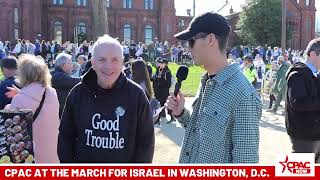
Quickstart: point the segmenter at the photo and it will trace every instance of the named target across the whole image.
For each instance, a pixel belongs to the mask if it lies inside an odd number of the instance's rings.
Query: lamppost
[[[286,3],[285,1],[287,0],[282,0],[282,30],[281,41],[282,55],[285,56],[286,44]]]

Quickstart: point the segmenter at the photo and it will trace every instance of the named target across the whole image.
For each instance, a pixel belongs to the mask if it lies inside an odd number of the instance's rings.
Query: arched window
[[[111,0],[105,0],[107,8],[110,8],[111,6]]]
[[[62,34],[63,25],[61,21],[55,21],[53,27],[54,36],[54,40],[59,43],[62,44],[62,38],[63,32]]]
[[[309,0],[306,0],[306,6],[309,6],[310,2]]]
[[[148,9],[152,10],[153,8],[153,0],[144,0],[145,2],[145,9],[148,10]]]
[[[64,1],[65,0],[52,0],[52,3],[55,5],[63,5]]]
[[[84,22],[81,22],[77,25],[77,29],[78,33],[86,33],[86,24]]]
[[[130,43],[131,39],[131,26],[129,24],[125,24],[123,28],[123,33],[124,41]]]
[[[76,0],[77,2],[77,6],[87,6],[87,0]]]
[[[148,44],[152,41],[153,37],[153,29],[151,25],[147,25],[145,28],[145,43]]]
[[[133,6],[132,1],[132,0],[123,0],[123,8],[132,8],[132,4]]]

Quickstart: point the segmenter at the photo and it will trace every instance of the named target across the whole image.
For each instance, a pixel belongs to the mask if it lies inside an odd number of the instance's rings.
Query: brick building
[[[0,36],[1,40],[8,40],[13,41],[18,38],[23,39],[28,39],[33,40],[40,36],[44,39],[49,40],[53,39],[62,42],[69,40],[73,41],[76,33],[74,32],[85,32],[88,40],[94,39],[92,28],[93,16],[91,4],[91,0],[0,0],[1,11],[0,12],[0,28],[1,26]],[[107,2],[109,33],[112,37],[118,37],[121,41],[125,40],[127,41],[132,40],[146,42],[156,39],[163,41],[168,40],[169,42],[174,41],[173,35],[179,30],[186,28],[192,17],[175,16],[175,12],[174,0],[104,0]]]
[[[315,0],[286,0],[286,13],[287,17],[286,22],[287,28],[290,28],[292,31],[292,38],[287,40],[287,48],[298,49],[305,49],[309,41],[315,38],[315,10],[316,12],[315,4]],[[236,25],[239,19],[240,13],[234,13],[230,12],[230,15],[227,16],[229,22],[232,30],[229,45],[232,46],[236,44],[237,35],[236,34],[237,28],[236,30]]]

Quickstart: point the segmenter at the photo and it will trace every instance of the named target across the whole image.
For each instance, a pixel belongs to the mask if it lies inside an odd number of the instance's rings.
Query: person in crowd
[[[286,77],[287,81],[286,113],[285,116],[286,128],[292,144],[292,149],[293,153],[314,153],[315,157],[315,163],[320,163],[320,120],[319,122],[320,114],[320,90],[319,86],[320,52],[320,39],[318,38],[310,41],[306,49],[306,53],[307,59],[305,64],[300,62],[293,65],[289,70]]]
[[[177,63],[178,57],[178,50],[175,45],[172,45],[170,52],[171,52],[171,61]]]
[[[272,109],[273,105],[273,103],[276,99],[274,94],[272,94],[272,88],[273,88],[276,81],[276,74],[279,68],[278,67],[278,63],[276,63],[275,61],[271,63],[271,69],[267,72],[266,77],[266,79],[268,83],[267,82],[267,87],[269,95],[269,108],[268,108],[269,110]]]
[[[132,80],[138,84],[142,87],[145,93],[148,98],[149,99],[153,97],[149,75],[146,65],[146,63],[142,60],[136,60],[131,63]]]
[[[257,71],[253,63],[253,59],[252,56],[244,56],[244,67],[243,72],[245,76],[251,84],[255,87],[256,87],[257,83],[257,75],[258,77]]]
[[[92,41],[90,41],[89,47],[89,51],[88,60],[90,60],[92,56],[93,44],[95,43]]]
[[[44,61],[41,57],[36,57],[33,55],[26,54],[19,57],[18,68],[18,74],[19,82],[22,88],[12,99],[11,105],[6,106],[6,109],[14,110],[21,109],[31,109],[34,114],[39,107],[40,109],[39,113],[32,125],[32,133],[34,145],[34,158],[36,163],[59,163],[57,151],[59,120],[59,104],[56,91],[51,86],[51,76],[47,67]],[[42,100],[43,102],[42,107],[40,106]]]
[[[189,25],[187,29],[175,35],[178,40],[188,40],[194,63],[203,66],[207,72],[202,78],[198,93],[193,104],[193,108],[192,115],[185,107],[185,98],[180,91],[177,96],[169,96],[165,107],[173,112],[172,113],[182,125],[186,129],[179,161],[181,163],[259,163],[259,123],[262,112],[262,107],[261,100],[258,93],[240,70],[238,63],[228,65],[226,53],[230,30],[230,26],[224,17],[216,13],[208,12],[194,18]]]
[[[83,54],[84,55],[88,56],[89,50],[89,46],[86,40],[84,40],[82,48],[83,48],[83,52],[82,50]]]
[[[39,39],[36,39],[36,43],[35,44],[36,47],[35,52],[36,57],[37,56],[41,54],[41,43]]]
[[[86,65],[87,61],[88,61],[86,56],[85,55],[81,55],[77,58],[77,62],[80,66],[78,76],[79,74],[79,77],[83,75],[87,72],[86,69]]]
[[[171,82],[172,76],[170,69],[168,67],[168,61],[165,59],[160,59],[159,63],[159,69],[153,81],[153,83],[157,83],[156,84],[154,87],[158,89],[156,90],[155,91],[155,97],[160,103],[163,107],[169,95],[169,90],[171,86]],[[166,118],[166,113],[164,108],[155,122],[155,125],[160,125],[160,122],[161,118]],[[175,121],[175,120],[170,112],[171,119],[168,123]]]
[[[276,97],[276,100],[273,108],[270,112],[276,113],[281,102],[285,97],[286,95],[286,86],[287,88],[286,74],[290,66],[291,65],[287,62],[285,60],[283,56],[279,56],[277,60],[278,63],[280,67],[276,74],[276,81],[272,90],[272,95],[273,93]]]
[[[12,52],[11,53],[16,56],[19,56],[21,53],[21,49],[22,45],[21,44],[21,40],[19,39],[18,38],[17,43],[14,48]]]
[[[10,90],[7,88],[12,88],[19,87],[17,81],[16,77],[17,73],[17,60],[16,58],[12,56],[8,56],[0,61],[0,65],[2,73],[4,77],[0,84],[0,109],[3,109],[6,105],[11,103],[12,98],[8,97],[6,97],[6,93]]]
[[[47,56],[47,52],[48,54],[47,49],[47,45],[45,41],[43,39],[41,42],[41,46],[40,53],[41,57],[46,60]]]
[[[57,55],[55,62],[55,67],[53,72],[51,73],[52,77],[52,87],[56,89],[60,106],[59,111],[59,117],[61,117],[67,96],[72,88],[77,84],[79,83],[81,79],[77,77],[72,77],[69,75],[73,72],[72,56],[68,54],[64,53],[61,53]]]
[[[153,122],[148,100],[142,88],[132,81],[127,79],[122,71],[123,65],[123,49],[119,41],[107,35],[98,38],[93,47],[92,68],[84,77],[81,83],[74,87],[68,96],[62,118],[59,130],[58,152],[59,158],[62,163],[116,163],[151,163],[153,158],[154,148],[154,133]]]
[[[25,52],[32,55],[36,54],[35,53],[36,46],[28,40],[26,41],[27,47],[27,52]]]
[[[27,47],[26,41],[23,39],[21,42],[21,48],[20,53],[23,54],[27,53],[28,52]]]
[[[5,57],[6,57],[5,49],[4,48],[4,44],[1,40],[1,37],[0,39],[0,60],[4,58]]]
[[[127,42],[122,42],[123,49],[124,53],[124,61],[125,63],[129,62],[130,54],[129,48],[126,43]]]
[[[132,56],[135,60],[137,58],[136,53],[137,51],[136,46],[137,46],[134,42],[133,40],[130,45],[130,50],[129,48],[130,56],[131,58]]]
[[[10,41],[6,41],[5,44],[4,49],[5,53],[7,56],[10,55],[11,51],[11,42]]]
[[[274,47],[273,54],[272,53],[272,58],[275,62],[281,54],[281,52],[278,47]]]

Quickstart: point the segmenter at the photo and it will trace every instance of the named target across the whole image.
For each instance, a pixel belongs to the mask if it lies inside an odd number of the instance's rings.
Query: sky
[[[227,0],[195,0],[196,4],[196,15],[209,11],[217,11],[225,5],[226,1]],[[175,0],[176,15],[180,16],[184,16],[188,15],[186,9],[191,9],[192,12],[193,10],[193,0]],[[234,11],[235,12],[239,12],[241,11],[241,7],[245,2],[245,0],[228,0],[228,5],[223,8],[219,13],[223,15],[227,15],[230,13],[229,12],[231,5]],[[316,28],[315,26],[316,31],[320,32],[320,0],[315,0],[316,4],[316,10],[317,8],[316,15]],[[193,12],[190,13],[193,15]]]
[[[217,11],[225,5],[226,1],[227,0],[195,0],[196,4],[196,15],[200,14],[204,12],[211,11]],[[187,13],[186,9],[191,9],[192,12],[193,10],[193,0],[175,0],[175,3],[176,13],[178,16],[187,15]],[[228,5],[219,12],[220,14],[224,15],[228,15],[230,7],[231,5],[235,13],[241,11],[241,9],[240,5],[243,4],[244,4],[245,0],[228,0]],[[193,12],[190,13],[193,15]]]

